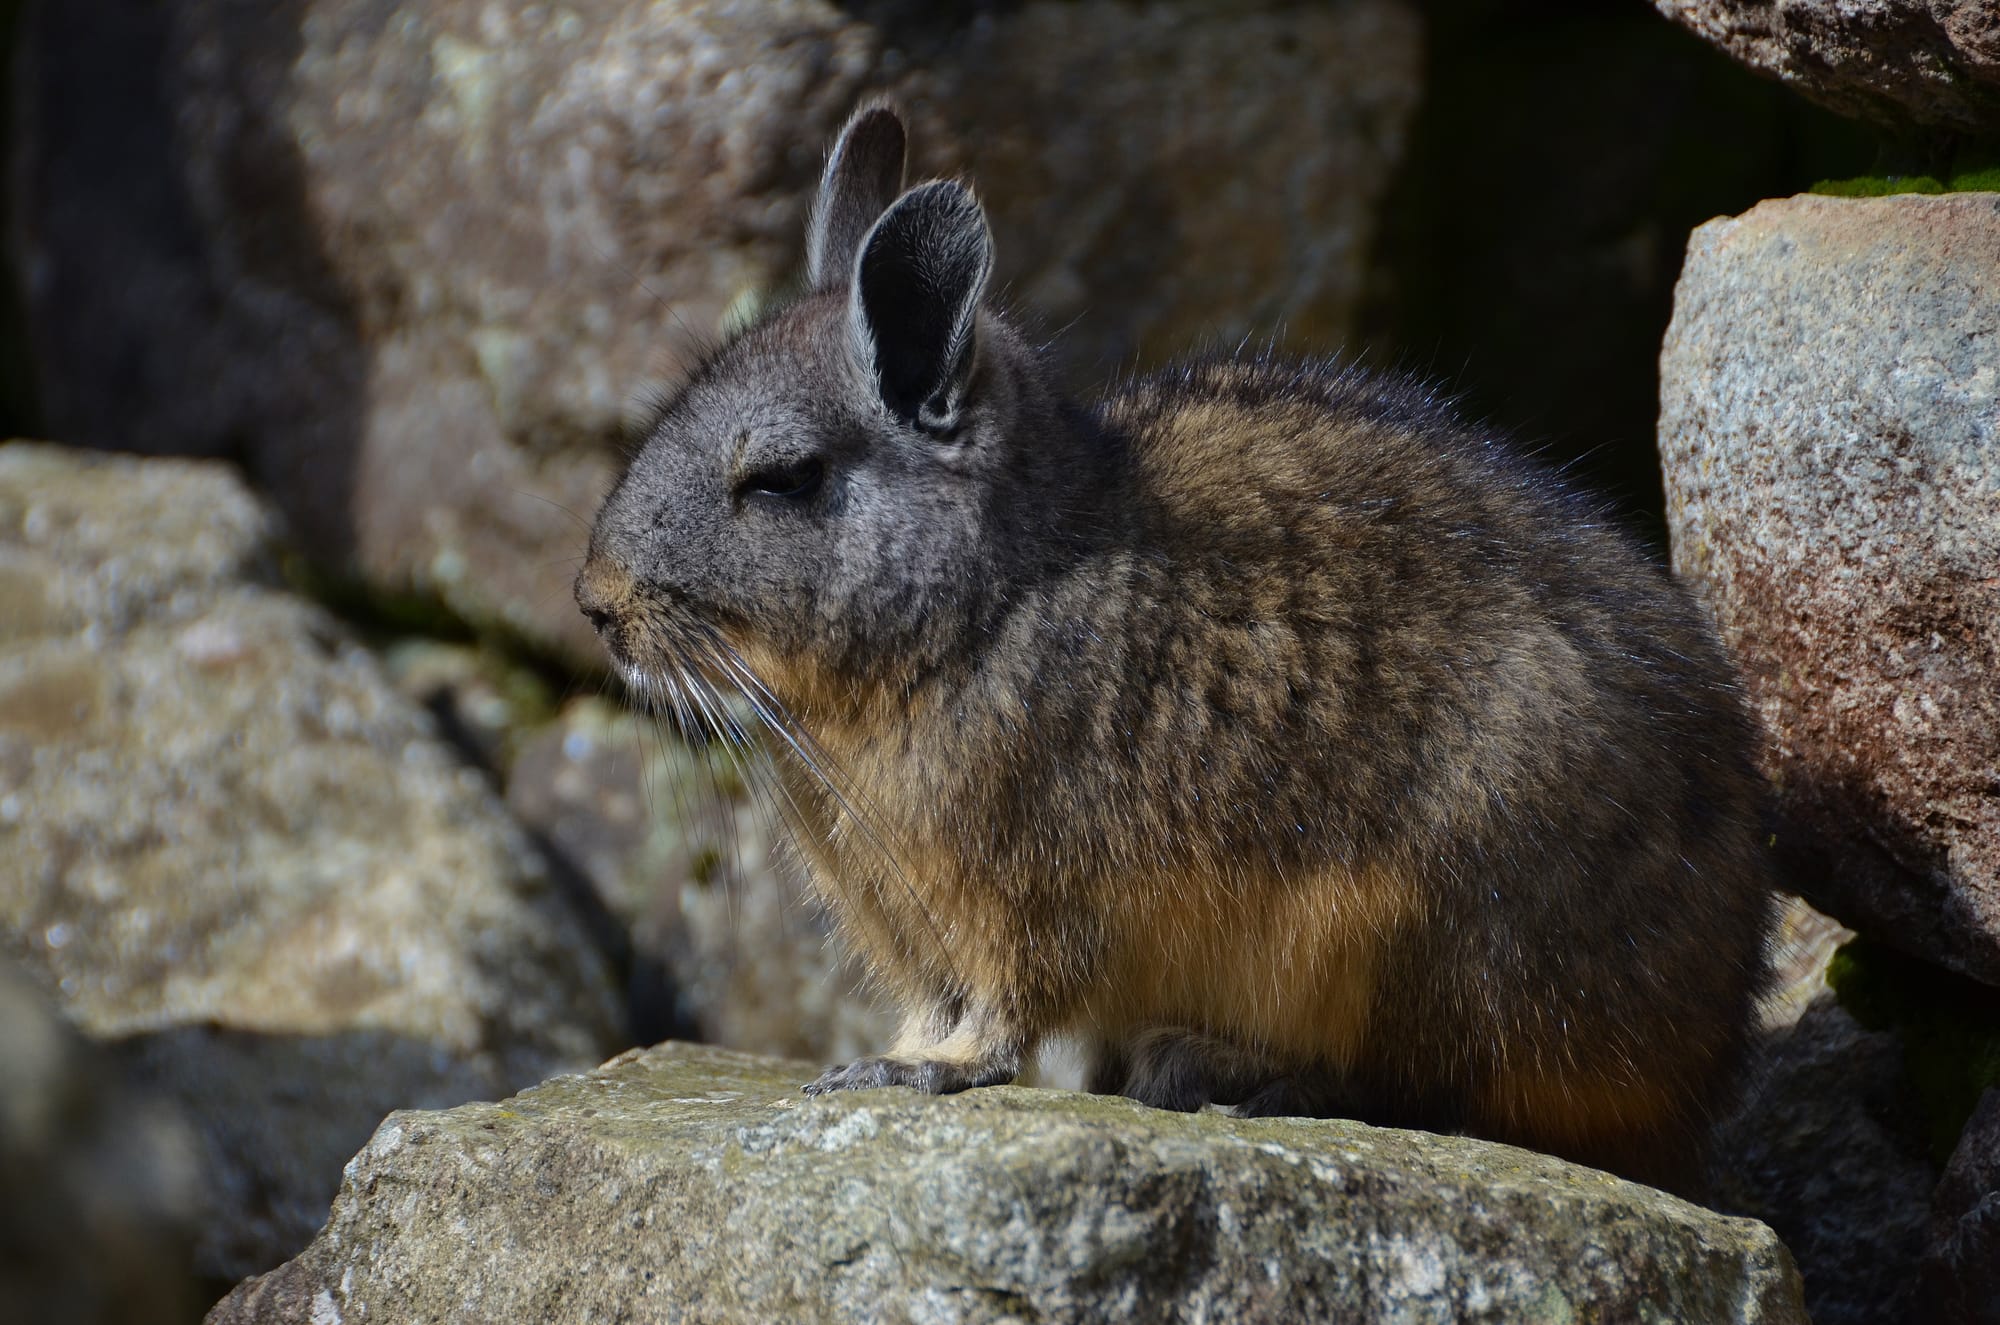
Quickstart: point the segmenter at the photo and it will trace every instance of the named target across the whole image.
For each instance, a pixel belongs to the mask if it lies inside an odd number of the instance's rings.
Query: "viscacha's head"
[[[629,684],[652,693],[695,671],[741,686],[743,663],[795,709],[922,671],[961,641],[1048,536],[1052,510],[1067,505],[1074,422],[1049,391],[1036,355],[984,301],[994,255],[983,209],[963,183],[937,180],[903,191],[905,129],[889,108],[865,108],[845,127],[826,165],[807,234],[808,292],[728,341],[701,363],[651,423],[640,450],[598,515],[575,595]]]

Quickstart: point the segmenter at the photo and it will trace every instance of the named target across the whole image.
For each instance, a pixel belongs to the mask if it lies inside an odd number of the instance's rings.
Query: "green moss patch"
[[[2000,192],[2000,165],[1993,165],[1982,169],[1963,172],[1953,175],[1948,186],[1948,191],[1959,192],[1973,191],[1988,192]]]
[[[1808,191],[1813,194],[1844,197],[1876,197],[1903,194],[1938,194],[1942,193],[2000,191],[2000,164],[1983,168],[1954,172],[1944,179],[1931,175],[1885,175],[1863,176],[1847,179],[1818,181]]]
[[[475,630],[436,596],[412,591],[394,592],[368,583],[356,576],[335,572],[295,552],[283,558],[282,571],[287,584],[296,591],[319,602],[366,633],[425,636],[454,643],[472,642]]]
[[[1938,194],[1945,191],[1943,183],[1933,176],[1925,175],[1909,176],[1888,175],[1884,176],[1865,176],[1842,180],[1822,180],[1815,183],[1809,191],[1814,194],[1844,197],[1874,197],[1904,194]]]

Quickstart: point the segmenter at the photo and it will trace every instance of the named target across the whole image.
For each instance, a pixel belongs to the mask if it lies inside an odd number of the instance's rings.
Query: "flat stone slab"
[[[1647,1187],[1508,1146],[1351,1123],[1164,1113],[1120,1099],[1008,1086],[937,1099],[892,1089],[807,1100],[798,1089],[817,1068],[676,1043],[623,1055],[588,1075],[555,1078],[504,1103],[393,1114],[351,1164],[325,1230],[298,1259],[238,1289],[209,1315],[211,1325],[269,1321],[981,1321],[1805,1321],[1798,1277],[1787,1251],[1762,1223],[1715,1214]]]

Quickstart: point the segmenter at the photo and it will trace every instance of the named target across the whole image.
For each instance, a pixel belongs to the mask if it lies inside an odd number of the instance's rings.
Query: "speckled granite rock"
[[[1977,134],[2000,134],[2000,7],[1987,0],[1653,0],[1657,9],[1752,69],[1779,79],[1832,110],[1898,127],[1913,125]]]
[[[19,957],[84,1032],[117,1042],[132,1069],[182,1100],[205,1145],[200,1268],[227,1276],[269,1267],[300,1246],[322,1219],[342,1163],[389,1108],[497,1097],[558,1070],[589,1065],[618,1044],[616,1011],[601,963],[533,851],[478,774],[460,764],[423,715],[387,685],[371,657],[322,612],[273,583],[272,518],[224,465],[134,460],[14,442],[0,448],[0,954]]]
[[[1088,314],[1064,339],[1089,377],[1283,319],[1300,338],[1338,337],[1359,295],[1362,257],[1417,94],[1421,38],[1413,0],[1337,0],[1329,4],[1035,3],[961,13],[926,6],[687,0],[426,0],[387,7],[372,0],[69,1],[30,8],[17,132],[16,244],[46,424],[68,439],[141,451],[240,455],[312,552],[389,588],[438,594],[469,619],[501,623],[584,660],[598,655],[566,592],[591,514],[615,466],[628,401],[678,375],[692,346],[782,286],[798,257],[809,189],[833,132],[864,93],[891,90],[908,100],[928,167],[979,169],[1000,243],[1000,285],[1035,304],[1055,328]]]
[[[1701,227],[1692,236],[1661,361],[1660,435],[1676,571],[1703,595],[1739,661],[1772,743],[1768,765],[1792,829],[1780,844],[1802,852],[1800,882],[1815,903],[1858,929],[1991,984],[2000,980],[2000,449],[2000,194],[1868,199],[1788,198]]]
[[[103,1055],[63,1022],[33,986],[8,963],[0,963],[0,1304],[8,1321],[101,1325],[179,1325],[199,1319],[204,1302],[188,1262],[197,1210],[197,1182],[190,1131],[172,1109],[125,1087]]]
[[[1598,1173],[1504,1146],[1340,1123],[1152,1112],[1129,1101],[1006,1086],[935,1098],[895,1089],[807,1100],[797,1090],[815,1068],[672,1044],[622,1057],[586,1077],[557,1079],[499,1105],[392,1116],[352,1164],[325,1230],[299,1259],[239,1289],[209,1316],[213,1325],[315,1318],[393,1322],[439,1319],[687,1321],[1423,1321],[1632,1320],[1805,1322],[1791,1261],[1770,1231]]]

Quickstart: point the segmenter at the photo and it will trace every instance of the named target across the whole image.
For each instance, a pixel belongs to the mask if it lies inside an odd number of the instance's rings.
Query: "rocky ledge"
[[[620,1320],[1229,1321],[1805,1321],[1798,1276],[1784,1247],[1762,1223],[1715,1214],[1648,1188],[1511,1147],[1336,1121],[1252,1120],[1156,1112],[1129,1102],[1051,1090],[999,1087],[941,1099],[885,1090],[809,1100],[797,1090],[813,1067],[675,1043],[623,1055],[588,1075],[558,1077],[502,1103],[391,1115],[350,1165],[324,1231],[296,1260],[242,1285],[209,1315],[211,1325],[272,1321]]]

